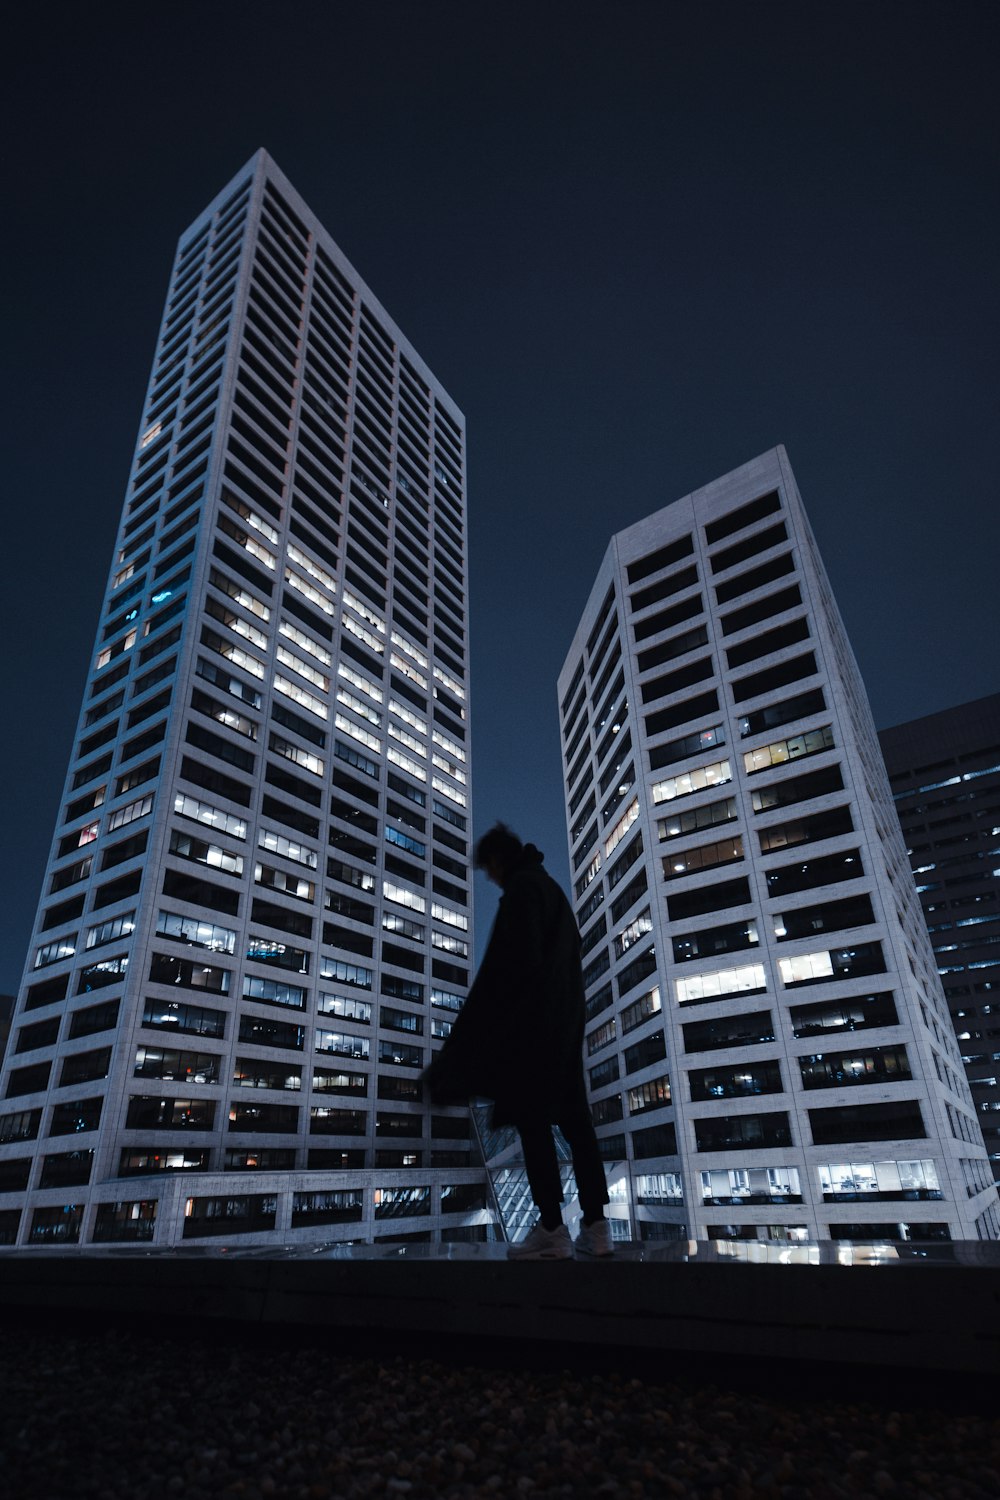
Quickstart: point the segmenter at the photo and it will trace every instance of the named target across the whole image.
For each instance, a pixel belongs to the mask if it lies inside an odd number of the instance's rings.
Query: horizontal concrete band
[[[1000,1367],[1000,1267],[992,1264],[901,1263],[879,1266],[688,1263],[618,1259],[611,1262],[508,1263],[489,1247],[464,1247],[461,1256],[415,1258],[408,1246],[404,1255],[263,1259],[218,1255],[205,1257],[9,1254],[0,1258],[0,1308],[24,1318],[62,1313],[149,1325],[171,1334],[200,1329],[215,1319],[276,1329],[309,1328],[425,1337],[432,1353],[434,1337],[623,1349],[752,1360],[799,1361],[944,1372],[995,1373]]]

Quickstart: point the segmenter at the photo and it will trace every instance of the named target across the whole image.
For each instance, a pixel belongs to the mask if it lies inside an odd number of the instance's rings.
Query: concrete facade
[[[595,1117],[612,1180],[628,1184],[628,1201],[613,1203],[619,1236],[874,1242],[996,1238],[1000,1227],[981,1133],[913,883],[865,692],[783,448],[778,448],[618,534],[610,542],[558,683],[573,896],[583,936],[588,1002],[586,1062]]]

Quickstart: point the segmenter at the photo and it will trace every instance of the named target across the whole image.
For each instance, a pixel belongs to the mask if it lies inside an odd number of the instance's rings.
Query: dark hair
[[[477,841],[474,852],[474,867],[481,870],[488,864],[495,864],[502,870],[506,871],[519,861],[524,847],[520,838],[504,824],[498,822]]]

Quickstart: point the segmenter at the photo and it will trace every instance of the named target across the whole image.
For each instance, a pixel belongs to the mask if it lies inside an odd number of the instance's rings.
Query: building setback
[[[269,157],[261,151],[180,238],[70,764],[0,1087],[0,1242],[23,1246],[178,1241],[219,1235],[244,1242],[409,1234],[451,1238],[484,1234],[483,1173],[471,1166],[468,1113],[424,1110],[418,1079],[434,1038],[446,1035],[467,983],[470,934],[464,417]]]
[[[783,449],[779,448],[618,534],[611,541],[558,682],[573,893],[583,940],[588,1015],[585,1054],[594,1113],[613,1184],[619,1236],[856,1241],[997,1238],[998,1220],[985,1149],[912,879],[863,686]]]
[[[994,1179],[1000,1181],[1000,694],[996,694],[884,730],[879,735],[898,813],[956,1035],[991,1160]]]

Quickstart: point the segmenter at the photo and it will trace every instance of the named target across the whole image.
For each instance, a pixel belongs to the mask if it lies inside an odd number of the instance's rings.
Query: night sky
[[[499,816],[544,848],[555,876],[568,883],[555,682],[610,535],[780,442],[786,445],[881,727],[997,691],[997,298],[1000,232],[995,4],[474,3],[173,3],[161,11],[97,2],[33,7],[9,56],[5,92],[4,288],[7,733],[2,738],[5,843],[0,992],[17,987],[59,801],[177,237],[260,145],[266,147],[457,402],[468,421],[475,817],[479,832]],[[495,906],[492,889],[477,885],[480,947]]]

